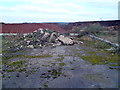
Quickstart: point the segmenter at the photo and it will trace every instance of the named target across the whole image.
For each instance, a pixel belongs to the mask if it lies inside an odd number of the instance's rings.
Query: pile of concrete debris
[[[36,48],[46,46],[53,46],[53,47],[61,45],[72,45],[76,44],[80,44],[84,43],[80,41],[76,41],[69,37],[65,36],[62,34],[61,34],[58,32],[46,29],[43,29],[41,28],[31,33],[29,33],[25,35],[24,35],[23,39],[24,38],[20,43],[22,46],[21,47],[25,46],[31,48]]]

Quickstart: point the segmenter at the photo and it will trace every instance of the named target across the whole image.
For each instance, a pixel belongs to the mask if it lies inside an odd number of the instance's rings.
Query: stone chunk
[[[62,35],[60,35],[57,39],[61,42],[63,43],[61,44],[69,45],[73,45],[74,43],[75,42],[71,39]]]

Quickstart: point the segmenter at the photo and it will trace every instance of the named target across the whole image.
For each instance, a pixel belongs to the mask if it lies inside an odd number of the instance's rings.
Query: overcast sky
[[[119,0],[0,0],[0,22],[12,23],[25,22],[69,22],[86,21],[105,20],[117,20],[118,18],[118,4]]]

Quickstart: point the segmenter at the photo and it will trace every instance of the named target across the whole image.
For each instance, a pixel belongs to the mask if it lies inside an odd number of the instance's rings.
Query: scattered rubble
[[[63,35],[58,32],[46,29],[43,29],[41,28],[37,30],[32,33],[25,34],[22,38],[22,40],[17,43],[17,47],[21,48],[25,47],[26,49],[26,47],[31,48],[36,48],[46,46],[50,46],[55,47],[61,45],[72,45],[77,44],[81,44],[84,42],[76,41],[68,37]]]

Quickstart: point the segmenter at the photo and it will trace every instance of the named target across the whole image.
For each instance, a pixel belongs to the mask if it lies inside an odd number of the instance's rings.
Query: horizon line
[[[104,21],[120,21],[117,19],[113,20],[96,20],[90,21],[92,20],[88,21],[74,21],[66,22],[62,21],[62,22],[57,21],[53,21],[47,22],[48,21],[40,22],[16,22],[18,23],[69,23],[82,22],[97,22],[101,21],[99,22]],[[0,22],[1,23],[10,24],[8,23],[12,24],[13,23],[14,25],[15,22]]]

